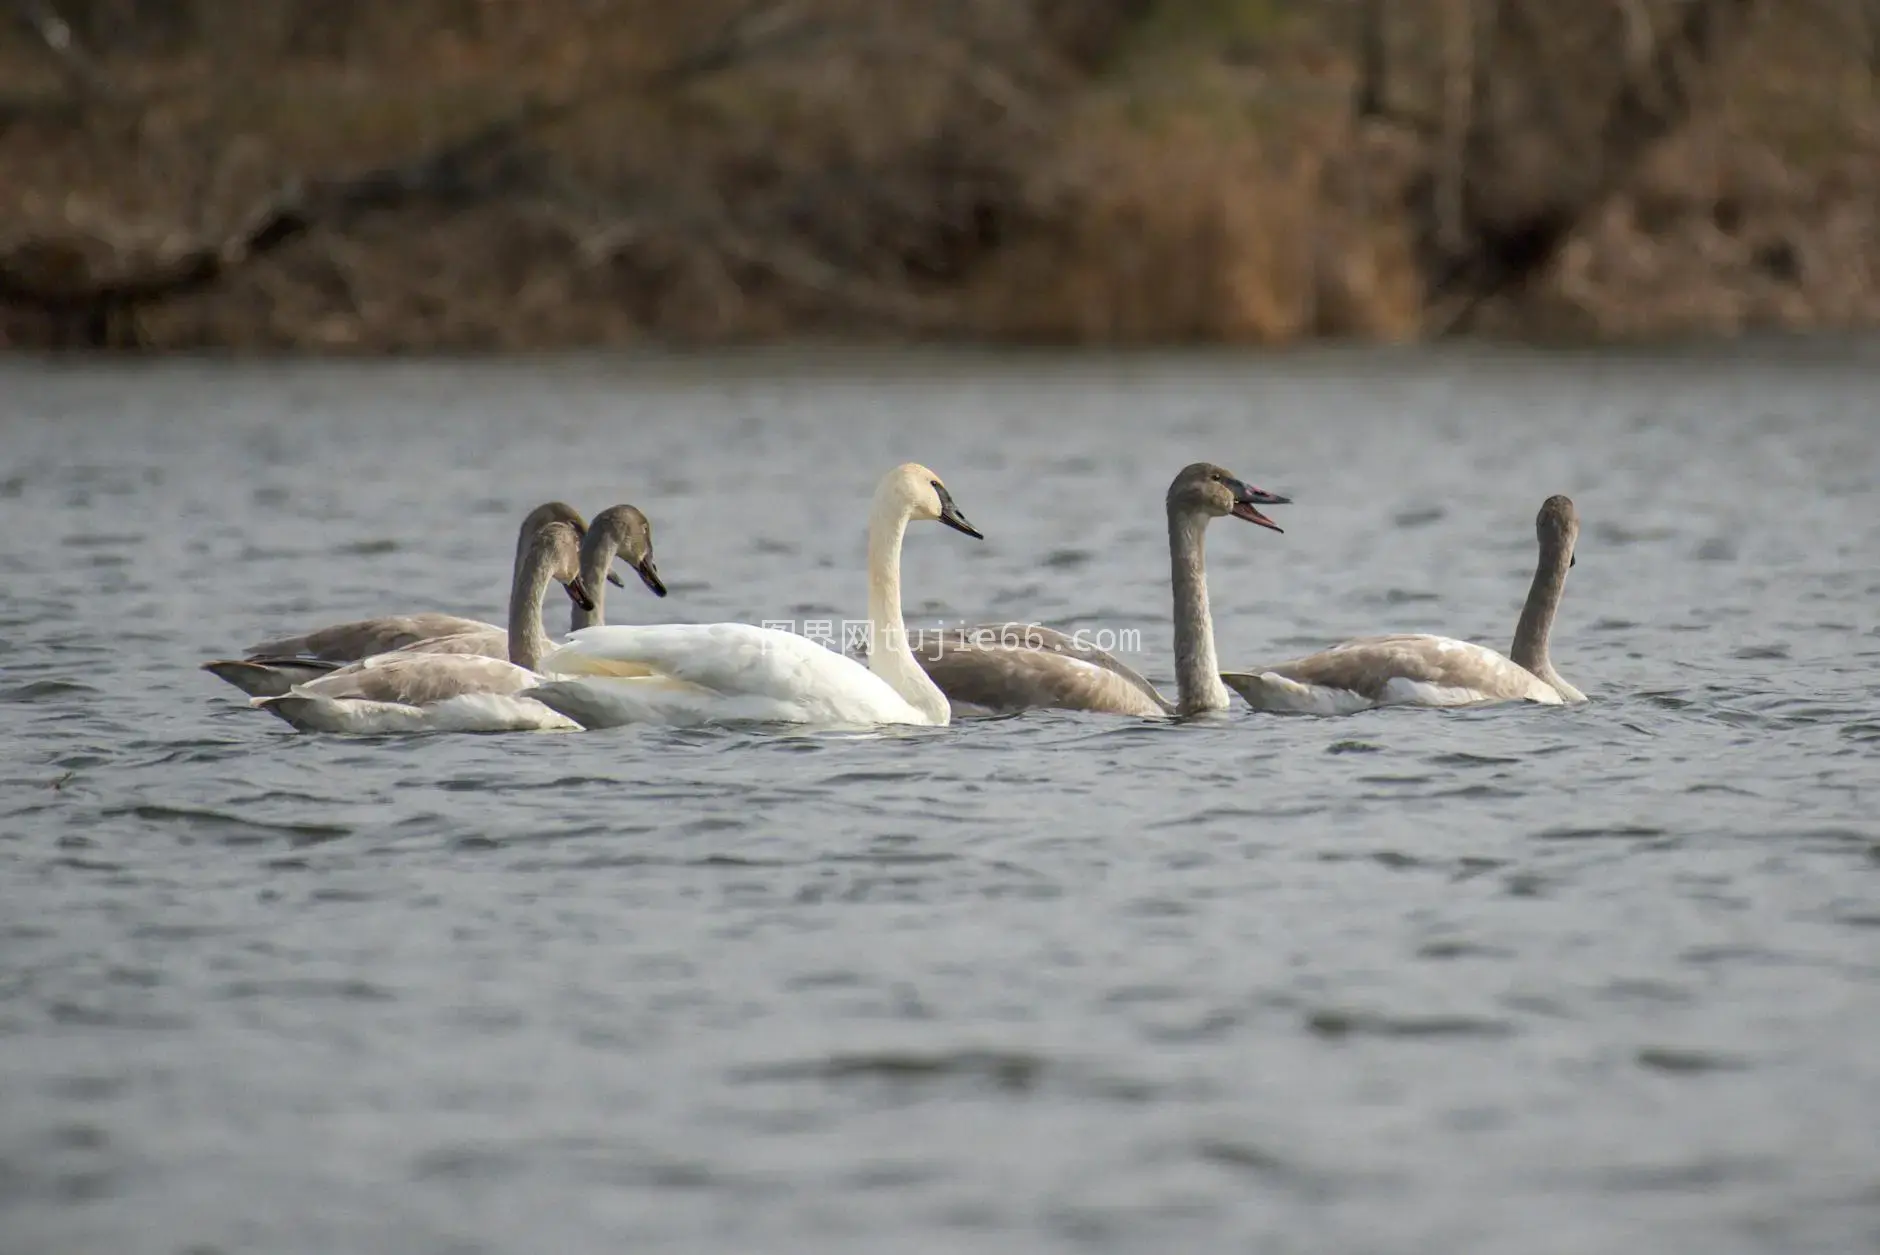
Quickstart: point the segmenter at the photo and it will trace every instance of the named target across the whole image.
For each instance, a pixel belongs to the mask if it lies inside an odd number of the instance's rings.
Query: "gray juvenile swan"
[[[572,598],[571,632],[603,623],[604,585],[616,557],[626,561],[655,596],[667,596],[653,559],[649,520],[636,507],[622,504],[607,509],[595,516],[580,544],[579,577],[586,599]],[[426,639],[402,648],[404,652],[455,654],[500,658],[509,656],[508,631],[484,624],[475,630]]]
[[[1223,680],[1257,709],[1298,713],[1339,714],[1386,705],[1458,706],[1521,700],[1547,704],[1582,703],[1586,696],[1559,676],[1549,657],[1549,638],[1574,553],[1579,526],[1575,506],[1567,496],[1557,494],[1545,500],[1535,520],[1540,558],[1518,625],[1509,659],[1474,643],[1438,636],[1409,634],[1361,638],[1257,672],[1225,674]]]
[[[1180,471],[1169,487],[1166,500],[1171,559],[1178,698],[1170,702],[1145,678],[1109,654],[1041,624],[1007,623],[923,634],[913,648],[922,667],[955,707],[994,711],[1046,708],[1090,711],[1157,718],[1226,709],[1230,699],[1219,678],[1204,566],[1204,532],[1214,518],[1232,516],[1281,532],[1281,528],[1258,509],[1258,505],[1288,504],[1289,498],[1251,487],[1216,465],[1198,462]]]
[[[604,581],[617,555],[633,568],[650,591],[662,598],[668,593],[659,576],[653,556],[650,523],[642,512],[630,505],[622,504],[607,508],[595,516],[582,542],[579,574],[590,604],[575,603],[571,617],[571,631],[604,624]]]
[[[252,696],[271,696],[286,693],[294,684],[314,679],[344,665],[376,654],[407,648],[422,642],[450,638],[470,652],[500,659],[508,652],[502,628],[482,621],[449,614],[428,612],[409,615],[384,616],[341,623],[304,633],[265,641],[248,648],[239,660],[213,660],[201,667]],[[571,525],[579,536],[588,528],[579,512],[563,502],[548,502],[532,510],[520,524],[513,571],[519,573],[532,539],[545,526],[556,521]],[[606,580],[620,585],[620,578],[608,571]],[[589,587],[598,590],[599,581]]]
[[[293,687],[285,695],[256,697],[252,703],[304,731],[361,733],[427,731],[492,731],[576,728],[575,724],[524,694],[540,680],[534,669],[552,647],[541,620],[541,602],[551,579],[561,581],[577,605],[592,606],[579,574],[582,544],[572,524],[554,521],[536,532],[512,587],[507,660],[467,654],[405,650],[379,653]]]

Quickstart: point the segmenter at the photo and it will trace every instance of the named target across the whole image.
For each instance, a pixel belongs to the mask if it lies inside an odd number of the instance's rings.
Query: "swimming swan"
[[[1474,643],[1439,636],[1411,634],[1361,638],[1259,672],[1223,675],[1223,680],[1258,710],[1337,715],[1384,705],[1460,706],[1515,700],[1552,704],[1585,702],[1586,696],[1559,676],[1549,658],[1549,638],[1573,555],[1579,527],[1575,506],[1567,496],[1555,494],[1544,502],[1535,521],[1541,557],[1517,627],[1509,659]]]
[[[649,520],[637,508],[625,504],[612,506],[595,516],[580,544],[579,575],[584,597],[574,601],[571,617],[574,630],[603,623],[605,584],[616,556],[630,564],[648,589],[661,598],[668,594],[653,559]],[[403,652],[462,654],[496,658],[508,657],[508,631],[485,625],[476,630],[428,639],[404,647]]]
[[[451,638],[468,651],[498,659],[507,657],[505,630],[487,622],[441,613],[427,612],[410,615],[386,616],[351,621],[251,645],[238,660],[212,660],[201,667],[254,697],[285,694],[294,684],[314,679],[350,662],[428,641]],[[563,502],[548,502],[532,510],[520,525],[512,574],[519,572],[531,540],[543,526],[556,521],[570,524],[580,536],[588,527],[579,512]],[[608,571],[606,580],[619,585],[619,577]]]
[[[617,556],[633,568],[647,588],[657,596],[664,598],[668,592],[660,578],[653,557],[650,523],[642,512],[630,505],[622,504],[607,508],[595,516],[581,545],[580,578],[589,600],[586,604],[576,600],[571,615],[571,631],[603,624],[605,590],[602,580],[611,573],[612,563]]]
[[[578,726],[525,694],[541,679],[533,669],[551,646],[541,621],[541,602],[551,579],[560,580],[578,605],[590,602],[579,575],[580,545],[572,524],[557,521],[537,531],[512,588],[507,660],[476,655],[404,650],[377,654],[291,688],[285,695],[256,697],[250,702],[304,731],[359,733],[446,731],[572,730]]]
[[[868,533],[870,663],[866,666],[797,634],[739,623],[593,627],[573,634],[568,642],[541,661],[546,680],[530,695],[589,728],[641,722],[675,725],[735,722],[785,722],[830,725],[947,725],[951,713],[947,700],[915,662],[907,646],[900,596],[900,552],[908,522],[935,520],[977,539],[982,536],[961,514],[937,474],[910,462],[887,473],[876,486]]]
[[[1218,678],[1203,555],[1204,530],[1214,518],[1232,516],[1281,532],[1280,527],[1258,509],[1258,505],[1290,503],[1288,498],[1249,486],[1218,466],[1199,462],[1180,471],[1169,487],[1166,500],[1171,557],[1178,699],[1170,702],[1144,677],[1109,654],[1054,629],[1035,624],[1008,623],[922,634],[914,649],[921,666],[956,707],[1002,712],[1031,708],[1079,710],[1158,718],[1227,708],[1230,698]]]

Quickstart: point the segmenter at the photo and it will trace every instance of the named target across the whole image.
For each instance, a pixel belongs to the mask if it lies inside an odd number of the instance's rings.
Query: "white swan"
[[[1258,509],[1259,505],[1289,503],[1288,498],[1249,486],[1219,466],[1199,462],[1183,469],[1170,484],[1166,497],[1179,697],[1170,702],[1150,681],[1109,654],[1047,626],[1016,622],[921,634],[914,647],[921,665],[956,708],[1003,712],[1034,708],[1078,710],[1156,718],[1227,708],[1229,697],[1216,675],[1214,638],[1207,596],[1203,543],[1205,528],[1214,518],[1232,516],[1281,532],[1280,527]]]
[[[201,668],[256,697],[284,694],[295,684],[315,679],[351,662],[382,653],[449,638],[459,651],[503,660],[508,652],[504,628],[478,620],[433,611],[407,615],[383,616],[340,623],[304,633],[268,640],[249,647],[241,659],[219,659],[204,663]],[[519,573],[532,538],[545,526],[555,522],[568,523],[580,537],[588,527],[579,512],[563,502],[549,502],[532,509],[519,527],[512,578]],[[604,578],[617,585],[622,582],[609,570]]]
[[[580,546],[575,530],[567,522],[553,522],[537,531],[512,588],[507,660],[469,654],[404,650],[377,654],[293,687],[284,695],[254,697],[252,703],[304,731],[363,733],[434,731],[481,732],[520,730],[574,730],[577,725],[526,694],[540,680],[533,667],[551,646],[541,622],[541,601],[551,579],[562,581],[577,604],[591,604],[579,576]]]
[[[875,492],[868,534],[870,663],[866,666],[797,634],[742,624],[589,627],[540,662],[547,679],[530,695],[589,728],[647,721],[673,725],[736,722],[784,722],[842,726],[888,724],[947,725],[949,704],[914,660],[907,647],[900,597],[900,552],[907,524],[913,520],[936,520],[977,539],[982,535],[965,520],[936,474],[911,462],[884,475]]]
[[[1553,705],[1584,702],[1586,696],[1559,676],[1549,658],[1549,638],[1573,555],[1579,527],[1576,508],[1568,497],[1558,494],[1545,500],[1535,521],[1541,555],[1508,657],[1469,642],[1439,636],[1406,634],[1354,639],[1317,653],[1256,672],[1225,674],[1222,679],[1258,710],[1339,715],[1384,705],[1461,706],[1520,700]]]

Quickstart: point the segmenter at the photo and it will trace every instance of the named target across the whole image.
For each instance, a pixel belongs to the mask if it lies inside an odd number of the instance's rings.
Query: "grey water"
[[[1880,1247],[1880,359],[1858,344],[1643,353],[1329,350],[1274,357],[753,354],[478,363],[0,362],[0,1252],[769,1252],[1868,1252]],[[1534,562],[1533,514],[1548,493],[1570,493],[1585,521],[1553,656],[1590,704],[1301,718],[1234,712],[1177,726],[1054,712],[876,734],[740,729],[367,738],[299,735],[196,667],[273,633],[374,613],[437,608],[501,620],[516,521],[542,499],[644,508],[671,596],[612,590],[612,621],[835,621],[864,614],[863,523],[875,476],[907,458],[935,468],[986,540],[914,526],[904,572],[911,623],[1016,618],[1141,636],[1136,666],[1171,680],[1164,486],[1202,458],[1293,499],[1281,535],[1224,519],[1208,535],[1222,662],[1249,666],[1377,630],[1433,630],[1506,648]]]

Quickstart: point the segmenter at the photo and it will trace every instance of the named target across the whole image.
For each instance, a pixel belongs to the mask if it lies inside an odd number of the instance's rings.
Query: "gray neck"
[[[1510,654],[1512,660],[1545,682],[1558,688],[1565,684],[1554,669],[1549,654],[1550,633],[1560,604],[1571,555],[1570,546],[1548,542],[1543,544],[1537,569],[1516,630]]]
[[[1208,520],[1205,516],[1169,510],[1169,530],[1179,714],[1228,709],[1230,698],[1219,674],[1204,565],[1204,535]]]
[[[525,516],[518,530],[514,562],[512,570],[519,571],[525,563],[537,534],[550,523],[561,521],[566,522],[571,511],[568,507],[547,503],[532,510]]]
[[[600,586],[588,582],[589,577],[584,569],[583,583],[587,587],[592,604],[592,610],[584,609],[578,602],[571,602],[570,631],[577,632],[585,628],[604,625],[604,591],[594,591],[598,587],[605,587],[605,568],[603,568]]]
[[[582,545],[580,567],[581,580],[592,603],[592,610],[585,609],[578,603],[572,603],[570,631],[604,624],[604,602],[610,568],[618,549],[619,538],[605,527],[591,527]]]
[[[535,670],[542,658],[552,647],[542,622],[541,604],[551,578],[550,564],[551,555],[543,549],[536,548],[529,551],[515,573],[512,585],[508,622],[508,655],[511,662],[529,670]]]

